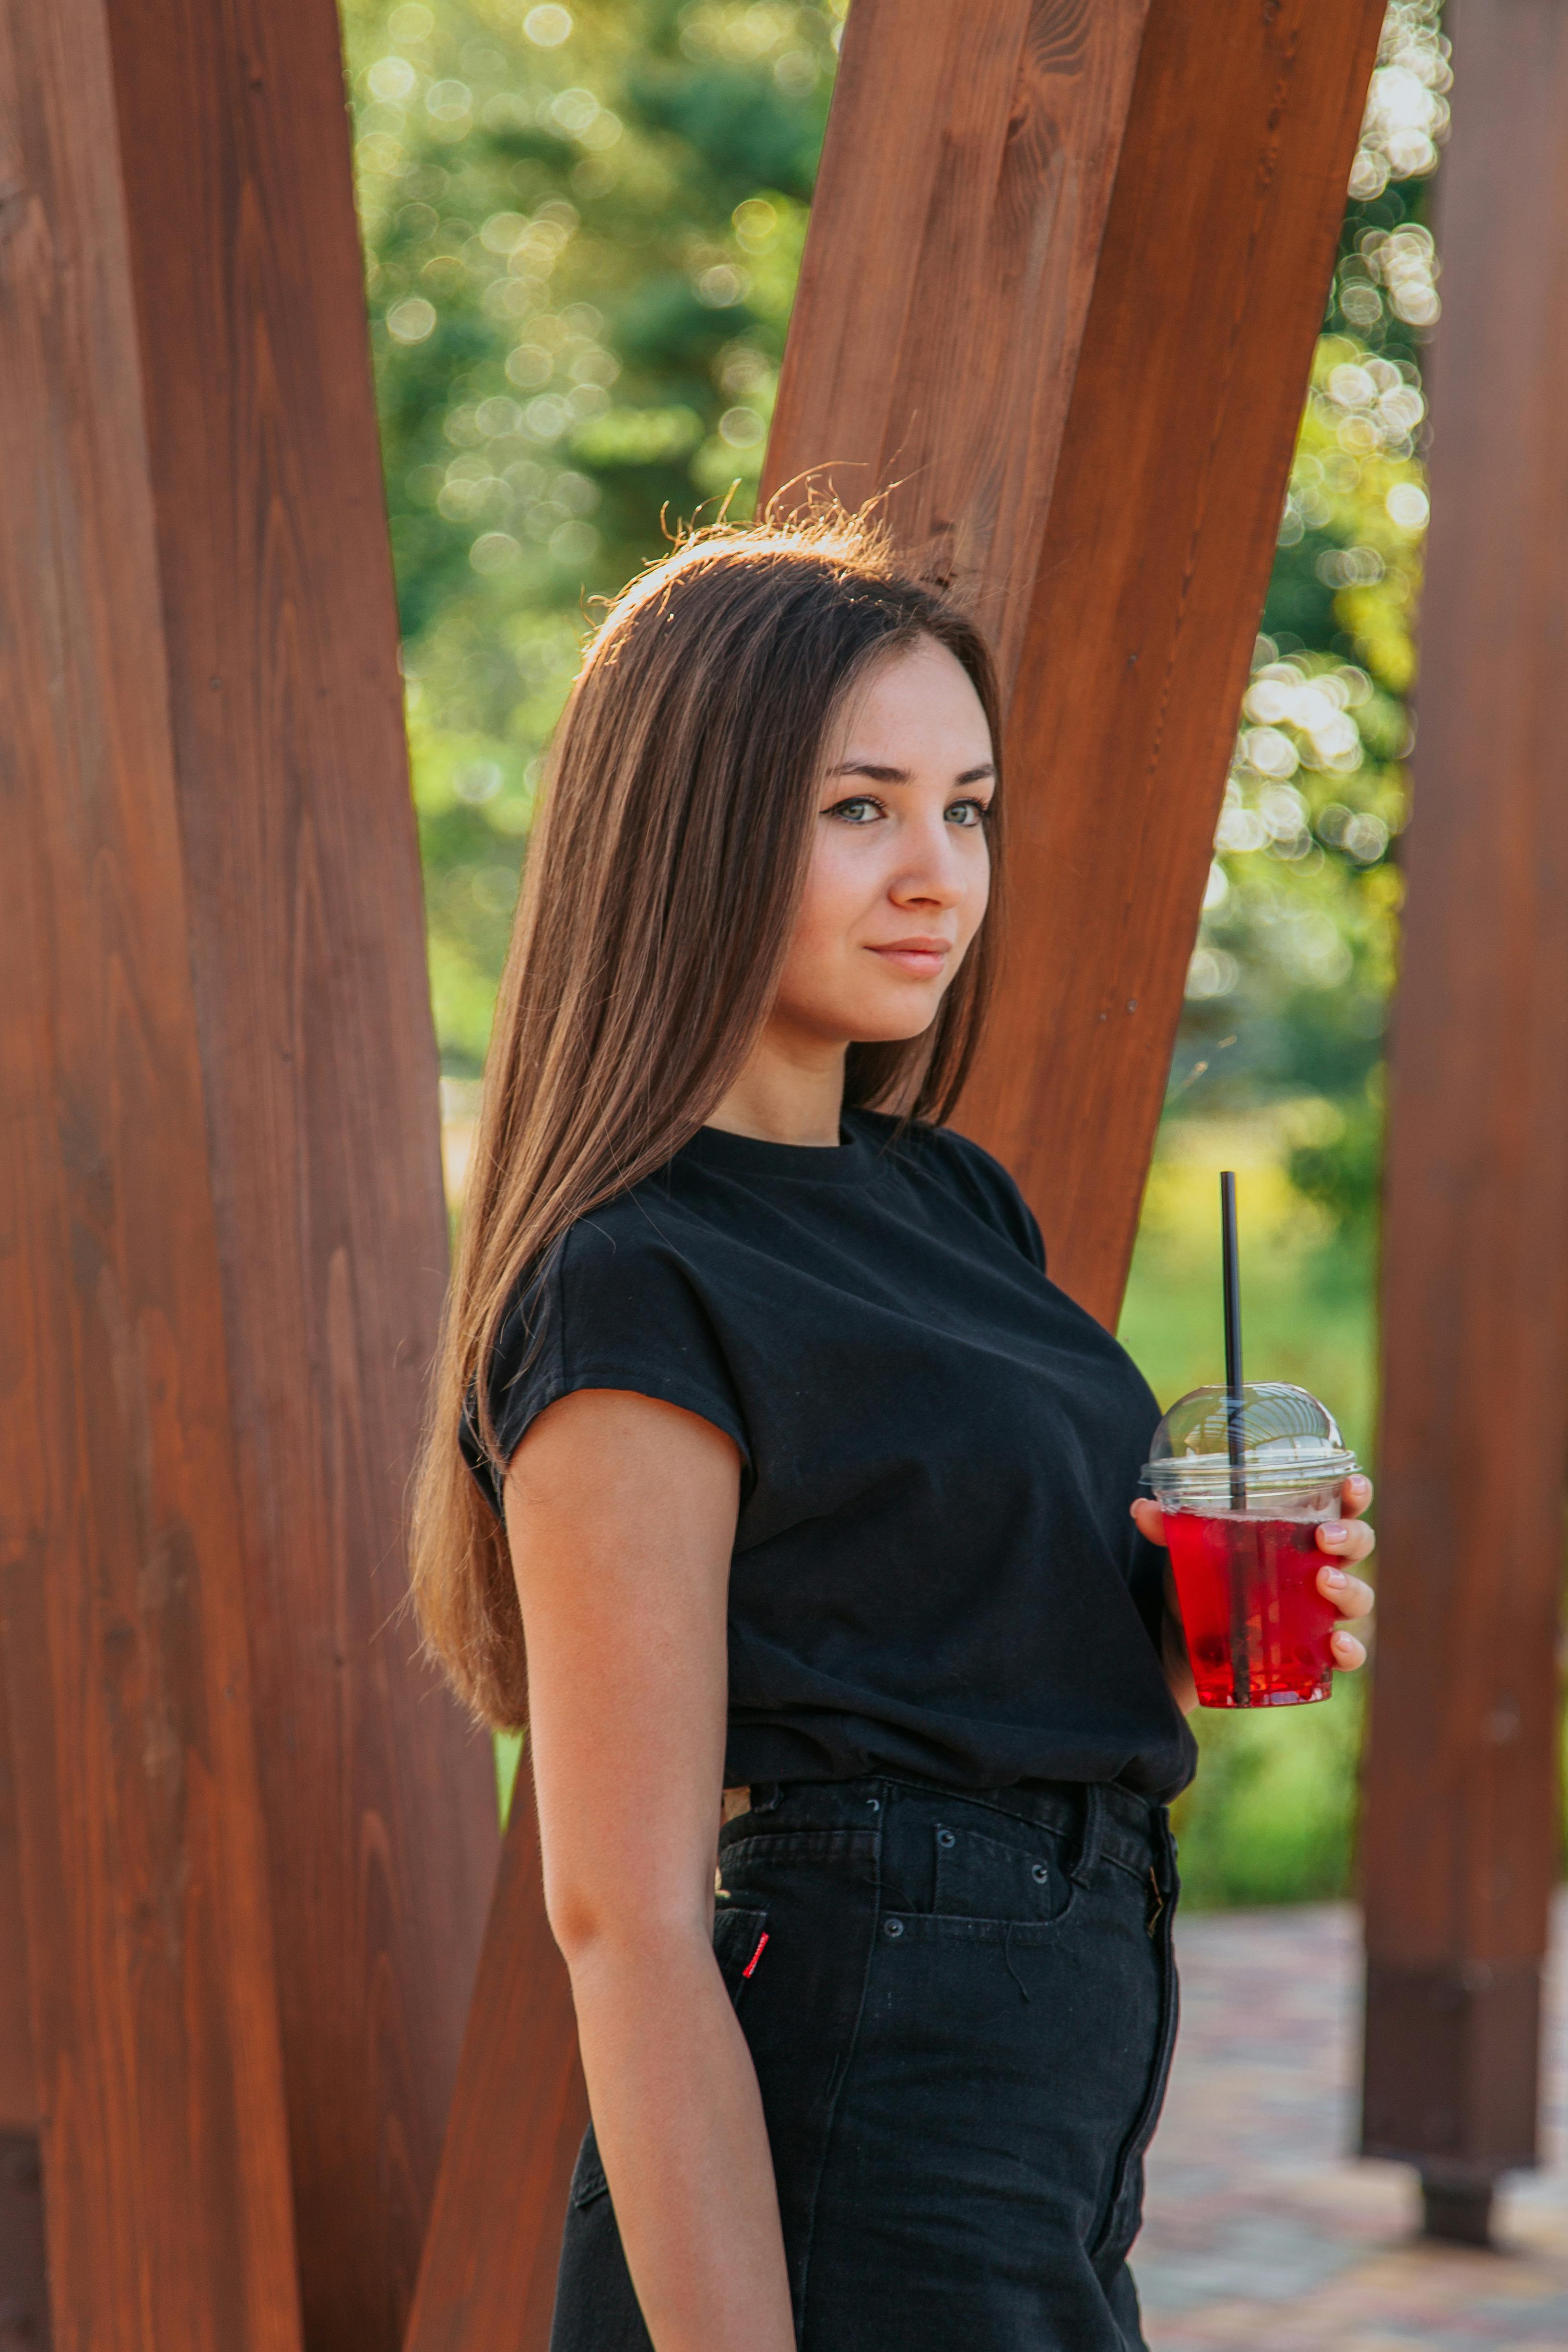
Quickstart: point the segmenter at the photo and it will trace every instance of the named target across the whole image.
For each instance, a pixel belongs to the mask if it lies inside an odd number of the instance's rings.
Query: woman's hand
[[[1342,1618],[1358,1622],[1373,1609],[1374,1592],[1365,1581],[1349,1572],[1350,1565],[1365,1559],[1374,1548],[1375,1535],[1362,1520],[1373,1495],[1371,1480],[1359,1473],[1343,1482],[1342,1519],[1321,1524],[1316,1539],[1325,1557],[1316,1580],[1320,1595],[1335,1605]],[[1191,1711],[1196,1702],[1172,1573],[1168,1565],[1165,1577],[1166,1615],[1164,1664],[1172,1689],[1184,1711]],[[1342,1625],[1330,1638],[1335,1667],[1351,1672],[1364,1664],[1367,1653],[1363,1642]],[[1142,1533],[1152,1543],[1167,1547],[1162,1511],[1155,1501],[1141,1497],[1131,1505],[1131,1514]]]

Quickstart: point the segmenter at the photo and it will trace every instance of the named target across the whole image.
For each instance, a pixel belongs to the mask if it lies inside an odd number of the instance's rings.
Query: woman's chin
[[[869,1021],[857,1027],[851,1042],[863,1045],[904,1043],[922,1035],[931,1026],[942,1006],[939,995],[937,1000],[918,1012],[913,1008],[885,1015],[875,1022]]]

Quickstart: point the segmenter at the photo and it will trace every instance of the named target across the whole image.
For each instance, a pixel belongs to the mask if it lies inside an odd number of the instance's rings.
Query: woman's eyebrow
[[[862,775],[878,782],[892,784],[905,783],[910,781],[910,772],[895,766],[882,765],[867,761],[849,761],[828,771],[831,775]],[[969,784],[993,778],[995,773],[994,764],[989,761],[962,772],[953,781],[956,785]]]

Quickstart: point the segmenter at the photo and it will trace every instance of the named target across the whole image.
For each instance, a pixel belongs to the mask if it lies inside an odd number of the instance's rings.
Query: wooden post
[[[50,2352],[42,2206],[37,2095],[33,2057],[18,1832],[3,1659],[0,1659],[0,2352],[6,2344],[5,2329],[30,2352]]]
[[[526,1753],[519,1774],[430,2224],[428,2249],[406,2343],[412,2352],[543,2352],[551,2328],[559,2240],[573,2167],[587,2115],[569,1982],[542,1908],[538,1821]]]
[[[52,1981],[89,1930],[86,1912],[49,1942],[38,1778],[94,1748],[74,1714],[47,1723],[44,1604],[63,1611],[78,1514],[102,1516],[102,1540],[150,1546],[135,1605],[174,1643],[196,1638],[162,1598],[163,1520],[137,1522],[117,1484],[115,1445],[132,1446],[136,1330],[77,1231],[133,1188],[148,1284],[179,1290],[157,1313],[160,1411],[200,1417],[205,1476],[228,1481],[202,1559],[252,1677],[275,1977],[256,2047],[280,2032],[300,2296],[311,2352],[391,2352],[405,2323],[496,1856],[491,1759],[418,1663],[402,1603],[401,1510],[446,1270],[435,1060],[336,12],[328,0],[72,0],[18,12],[20,162],[0,225],[11,236],[5,363],[32,448],[10,452],[6,562],[22,616],[0,659],[31,730],[8,743],[11,835],[36,845],[27,936],[6,1007],[39,1170],[12,1229],[40,1282],[37,1347],[78,1351],[27,1386],[26,1507],[7,1545],[13,1696],[32,1937],[48,1998],[100,1998],[81,1946],[79,1978]],[[130,2228],[132,2206],[106,2223],[100,2181],[57,2159],[64,2027],[42,2040],[48,2225],[58,2302],[62,2247]],[[79,215],[34,228],[34,155],[53,141],[92,143]],[[100,1654],[83,1618],[71,1707],[118,1706],[120,1616],[110,1611]],[[115,857],[132,853],[155,969],[127,964]],[[207,1650],[174,1649],[162,1676],[199,1743]],[[86,462],[111,411],[121,440],[66,509],[36,485]],[[113,337],[90,316],[65,343],[83,270],[113,277]],[[167,1034],[180,1089],[161,1063],[121,1081],[112,1054],[135,1059],[138,1024]],[[149,706],[138,739],[96,683],[88,656]],[[237,1870],[246,1853],[243,1798],[220,1805]],[[191,2099],[194,2127],[219,2132],[217,2090]],[[223,1650],[203,1708],[239,1691]],[[97,770],[112,753],[127,798],[110,808]],[[163,2228],[196,2226],[172,2189]],[[91,115],[77,53],[95,60]],[[190,2341],[168,2320],[157,2352]],[[50,1037],[68,1018],[74,1062]],[[112,814],[131,849],[104,847]],[[87,1192],[73,1223],[60,1186]]]
[[[1368,1953],[1363,2147],[1422,2167],[1430,2231],[1484,2240],[1495,2177],[1535,2159],[1540,1982],[1558,1853],[1553,1798],[1568,1401],[1568,831],[1560,697],[1568,664],[1568,431],[1561,409],[1568,357],[1568,21],[1552,0],[1466,0],[1456,12],[1456,121],[1438,186],[1445,313],[1436,356],[1431,528],[1424,595],[1415,812],[1410,831],[1402,973],[1393,1033],[1384,1239],[1379,1622],[1363,1856]]]
[[[302,2303],[311,2352],[369,2352],[402,2339],[498,1853],[492,1757],[420,1662],[404,1604],[403,1509],[447,1268],[437,1076],[419,871],[403,729],[398,645],[335,0],[182,0],[174,34],[167,0],[114,0],[109,11],[155,509],[242,1507],[263,1790],[269,1836]]]
[[[952,580],[993,629],[1013,695],[1008,740],[1017,877],[1015,950],[993,1048],[965,1099],[963,1122],[1010,1160],[1041,1213],[1058,1279],[1113,1321],[1128,1261],[1232,744],[1383,10],[1379,0],[856,0],[849,16],[764,479],[770,491],[808,470],[853,504],[884,489],[893,527],[929,572]],[[568,1990],[542,1929],[537,1864],[504,1874],[488,1933],[485,1977],[540,1965],[500,2031],[489,2004],[467,2047],[408,2352],[453,2352],[460,2343],[544,2346],[548,2304],[520,2321],[517,2282],[552,2263],[571,2150],[535,2164],[551,2194],[529,2210],[524,2250],[515,2212],[483,2220],[475,2184],[506,2159],[524,2105],[574,2138],[581,2118],[554,2100],[572,2030]],[[532,1840],[521,1790],[510,1838]]]
[[[26,1920],[34,2053],[47,2172],[54,2338],[64,2352],[300,2352],[277,1990],[240,1573],[242,1545],[160,612],[161,600],[106,30],[98,0],[60,0],[0,16],[0,368],[8,460],[0,473],[0,817],[7,855],[0,938],[0,1097],[5,1106],[0,1276],[6,1387],[0,1420],[0,1597]]]

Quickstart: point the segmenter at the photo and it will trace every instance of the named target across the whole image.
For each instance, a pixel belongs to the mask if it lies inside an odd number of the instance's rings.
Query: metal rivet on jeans
[[[950,1849],[956,1843],[955,1833],[946,1829],[939,1829],[937,1832],[937,1842],[940,1846]]]
[[[867,1799],[868,1809],[875,1811],[879,1810],[879,1800],[874,1797]]]
[[[904,1931],[903,1924],[899,1918],[889,1918],[884,1924],[884,1933],[888,1937],[896,1939],[901,1937]]]
[[[1047,1865],[1038,1863],[1032,1866],[1032,1875],[1036,1882],[1044,1884],[1047,1879],[1049,1874]]]

